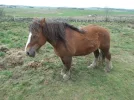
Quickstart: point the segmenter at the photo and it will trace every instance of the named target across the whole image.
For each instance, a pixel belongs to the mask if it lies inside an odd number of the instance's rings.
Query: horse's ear
[[[35,21],[39,18],[33,18],[33,21]]]
[[[40,25],[43,26],[45,25],[45,18],[43,18],[42,20],[41,18]]]

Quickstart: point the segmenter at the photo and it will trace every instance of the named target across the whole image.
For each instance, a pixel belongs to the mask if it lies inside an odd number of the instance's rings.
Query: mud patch
[[[0,71],[3,70],[5,70],[6,69],[4,65],[5,64],[0,64]]]
[[[33,61],[29,62],[26,66],[27,67],[38,69],[37,68],[43,65],[43,63],[38,61]]]
[[[26,70],[30,68],[32,68],[37,69],[37,68],[45,66],[45,69],[43,70],[48,70],[50,68],[48,66],[44,64],[45,62],[49,63],[53,63],[54,62],[54,58],[45,58],[47,59],[43,59],[38,61],[31,61],[27,63],[24,64],[25,68],[23,69]]]
[[[5,52],[5,54],[8,50],[9,51],[8,47],[4,46],[6,45],[1,45],[0,48],[0,52]]]
[[[6,51],[6,54],[4,58],[3,57],[0,63],[0,64],[5,66],[8,67],[12,67],[10,66],[14,67],[19,65],[23,65],[25,56],[25,52],[23,50],[17,49],[13,49]],[[5,48],[4,50],[6,50]]]

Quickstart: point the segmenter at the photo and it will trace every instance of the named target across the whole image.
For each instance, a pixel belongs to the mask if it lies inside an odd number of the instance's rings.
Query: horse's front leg
[[[61,57],[61,59],[64,65],[63,69],[61,71],[61,75],[62,75],[64,80],[68,80],[70,77],[70,71],[72,60],[72,56],[64,56],[66,57]]]

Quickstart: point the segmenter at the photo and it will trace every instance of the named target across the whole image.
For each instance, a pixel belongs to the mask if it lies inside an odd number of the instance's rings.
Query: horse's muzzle
[[[26,51],[26,54],[31,57],[35,57],[35,50],[33,49],[28,50],[30,51]]]

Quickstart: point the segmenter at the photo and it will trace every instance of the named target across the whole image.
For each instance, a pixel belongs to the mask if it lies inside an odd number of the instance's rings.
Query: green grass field
[[[29,8],[21,7],[19,8],[6,8],[4,9],[7,15],[18,17],[45,17],[49,18],[50,17],[70,17],[85,16],[92,15],[97,14],[95,15],[105,16],[106,14],[106,10],[104,9],[84,9],[86,10],[80,9],[76,9],[59,8],[61,9],[55,8]],[[124,15],[128,16],[130,15],[134,15],[134,11],[132,10],[120,10],[112,9],[108,9],[108,15],[113,16],[115,16],[120,15],[120,16]]]
[[[134,28],[129,26],[133,26],[133,24],[125,23],[114,23],[116,22],[110,23],[101,22],[95,23],[69,23],[78,27],[83,26],[90,24],[95,24],[100,25],[106,28],[108,28],[111,33],[111,48],[113,68],[110,73],[104,73],[104,66],[98,66],[98,68],[92,69],[87,69],[88,64],[92,63],[93,58],[93,54],[85,56],[79,57],[73,57],[73,61],[71,73],[71,79],[65,82],[60,74],[63,65],[59,58],[55,55],[53,49],[51,45],[47,43],[46,45],[42,47],[39,53],[33,58],[28,57],[23,53],[25,45],[28,35],[28,27],[29,23],[21,22],[0,22],[0,46],[4,45],[8,47],[9,52],[0,51],[0,100],[133,100],[134,96],[134,37]],[[17,62],[13,63],[8,61],[10,60],[17,61],[15,58],[21,55],[19,52],[22,52],[23,57],[22,64],[16,64]],[[35,67],[31,65],[31,61],[32,62],[42,63]],[[14,56],[18,51],[18,55],[16,57]],[[65,12],[69,14],[71,12]]]

